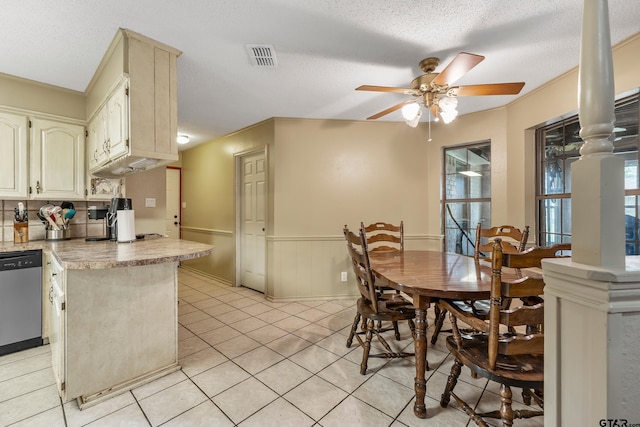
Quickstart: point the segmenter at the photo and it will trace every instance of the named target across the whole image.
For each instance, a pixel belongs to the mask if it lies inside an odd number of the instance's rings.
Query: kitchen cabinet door
[[[47,119],[33,118],[32,124],[30,155],[31,166],[30,193],[32,199],[62,200],[67,199],[84,199],[85,166],[84,143],[84,127],[79,125]]]
[[[66,363],[66,337],[65,333],[66,325],[66,307],[65,294],[66,290],[65,273],[59,265],[52,257],[52,275],[51,302],[49,338],[52,360],[52,364],[54,375],[60,396],[64,399],[65,395]]]
[[[52,256],[50,252],[46,250],[42,252],[42,332],[43,344],[47,344],[49,342],[51,318],[51,310],[53,301],[52,266]]]
[[[7,198],[26,198],[28,194],[27,176],[28,170],[27,149],[28,121],[26,115],[13,114],[0,111],[0,171],[0,199]]]
[[[87,127],[87,145],[86,149],[87,157],[87,162],[89,169],[94,168],[105,162],[108,158],[108,154],[106,149],[107,139],[107,111],[106,107],[102,107],[89,123]]]
[[[124,80],[113,92],[107,103],[108,119],[107,130],[107,151],[109,160],[115,160],[128,152],[129,144],[129,130],[128,125],[129,121],[128,108],[128,80]]]

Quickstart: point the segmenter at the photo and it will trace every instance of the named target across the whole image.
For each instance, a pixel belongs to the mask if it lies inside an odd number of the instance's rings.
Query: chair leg
[[[395,337],[397,341],[400,341],[401,339],[398,326],[398,322],[397,321],[393,321],[393,328],[395,333]]]
[[[512,406],[512,393],[510,387],[502,383],[500,390],[501,402],[500,413],[502,422],[505,427],[509,427],[513,426],[513,420],[514,416]]]
[[[375,327],[375,321],[370,319],[365,319],[367,327],[366,335],[363,347],[363,352],[362,361],[360,367],[360,371],[361,375],[365,375],[366,373],[372,338],[373,336],[373,331]]]
[[[449,375],[445,389],[441,397],[440,406],[444,408],[447,407],[450,401],[451,393],[457,383],[457,380],[461,372],[461,369],[463,365],[460,361],[456,359],[451,369],[450,375]]]
[[[447,311],[438,309],[436,315],[434,329],[431,340],[431,344],[433,345],[437,342],[438,336],[442,328],[444,321],[446,317]]]
[[[531,396],[531,390],[524,388],[522,390],[522,395],[523,401],[525,405],[530,406],[531,404],[532,397]]]
[[[360,321],[361,316],[359,312],[355,316],[354,320],[349,336],[346,343],[346,347],[349,348],[351,347],[353,340],[354,337],[357,332],[358,325]]]

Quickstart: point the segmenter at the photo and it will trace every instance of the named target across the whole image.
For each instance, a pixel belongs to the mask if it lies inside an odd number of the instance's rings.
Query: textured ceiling
[[[183,51],[178,60],[179,132],[189,134],[193,142],[189,146],[218,137],[271,117],[289,117],[361,120],[405,99],[407,95],[354,91],[361,84],[407,87],[412,79],[421,74],[418,63],[423,57],[436,56],[442,60],[438,72],[461,51],[483,55],[487,58],[458,81],[459,85],[519,81],[527,83],[520,96],[578,65],[582,6],[582,0],[312,0],[57,0],[1,0],[0,5],[0,72],[80,91],[84,91],[118,28],[127,28]],[[612,0],[609,5],[612,45],[640,31],[640,15],[637,11],[637,0]],[[517,96],[461,97],[458,110],[463,114],[504,105],[514,100]],[[258,68],[251,65],[246,49],[246,44],[269,44],[274,47],[278,64],[277,68]],[[398,110],[379,120],[402,120]]]

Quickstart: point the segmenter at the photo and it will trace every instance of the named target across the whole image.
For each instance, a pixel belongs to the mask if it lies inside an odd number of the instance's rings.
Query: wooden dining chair
[[[361,227],[365,234],[368,252],[395,251],[404,251],[404,226],[401,220],[399,225],[395,225],[383,222],[376,222],[365,226],[363,222],[360,223]],[[390,288],[378,286],[379,298],[403,301],[405,299],[399,295],[399,292]],[[393,326],[396,336],[396,340],[400,340],[400,336],[397,324],[397,322],[393,322]],[[357,332],[351,332],[347,340],[347,347],[350,347],[353,341],[353,334]],[[352,331],[357,331],[358,322],[361,320],[357,317],[354,321],[355,330],[352,327]],[[363,321],[361,328],[361,334],[366,332],[366,326]],[[377,328],[382,329],[382,325],[380,323]]]
[[[366,237],[368,247],[370,252],[381,251],[385,251],[404,250],[404,230],[403,221],[398,225],[382,222],[376,222],[365,226],[361,221],[361,229],[363,229]]]
[[[368,361],[369,357],[398,358],[414,356],[416,354],[393,350],[382,335],[387,329],[383,329],[378,326],[384,322],[391,322],[396,325],[400,321],[407,321],[412,334],[415,339],[415,325],[413,321],[415,317],[415,311],[410,301],[403,298],[383,299],[375,285],[375,277],[371,269],[366,239],[362,228],[357,236],[345,226],[344,231],[348,251],[356,278],[356,282],[361,296],[357,301],[357,312],[352,328],[350,338],[355,337],[363,351],[362,359],[360,367],[360,372],[363,376],[367,370]],[[374,335],[383,348],[382,352],[371,354],[371,346]],[[364,323],[366,331],[363,340],[357,332],[357,327],[361,317]]]
[[[503,253],[510,253],[521,252],[525,250],[529,234],[529,226],[525,226],[523,231],[511,225],[504,225],[488,228],[482,228],[482,224],[479,222],[476,228],[476,232],[474,258],[478,259],[483,258],[488,258],[492,251],[494,240],[498,238],[502,239]]]
[[[543,398],[542,394],[544,373],[544,303],[543,296],[544,282],[540,268],[542,259],[556,256],[564,250],[570,250],[570,245],[566,244],[531,249],[520,253],[504,253],[501,239],[495,239],[491,256],[492,269],[489,318],[484,320],[460,308],[452,301],[440,300],[439,304],[450,313],[453,333],[446,341],[447,347],[455,359],[440,403],[442,407],[447,407],[451,396],[478,426],[486,426],[485,418],[500,418],[505,426],[512,426],[514,418],[527,418],[543,415]],[[478,413],[453,392],[463,365],[468,367],[475,374],[501,384],[500,389],[501,406],[499,410],[483,413]],[[523,396],[529,405],[532,397],[539,405],[541,410],[512,410],[512,387],[523,388]],[[505,267],[513,268],[517,279],[505,281],[502,276]],[[461,329],[459,322],[469,325],[470,329]],[[509,307],[505,307],[504,300],[512,301]],[[517,299],[521,304],[514,308]]]
[[[528,240],[529,230],[529,226],[525,226],[523,230],[510,225],[504,225],[492,227],[487,229],[483,228],[479,221],[476,231],[474,257],[476,260],[485,259],[489,259],[495,239],[501,239],[503,247],[503,253],[515,253],[524,251]],[[489,313],[489,300],[466,300],[456,302],[460,309],[465,310],[481,318],[486,319]],[[436,305],[435,314],[434,329],[431,340],[432,345],[436,343],[445,321],[447,312]]]

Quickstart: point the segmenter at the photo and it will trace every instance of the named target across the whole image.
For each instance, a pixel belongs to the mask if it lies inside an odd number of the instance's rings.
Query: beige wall
[[[267,240],[267,294],[276,299],[342,296],[355,293],[353,286],[339,282],[339,272],[349,270],[341,234],[342,225],[357,226],[360,221],[387,220],[393,222],[404,220],[408,247],[441,249],[441,175],[443,147],[486,140],[492,141],[492,222],[529,225],[535,237],[535,185],[534,127],[577,110],[577,68],[502,108],[461,116],[449,125],[433,124],[431,131],[432,142],[427,143],[428,131],[426,123],[413,130],[402,123],[289,119],[278,118],[265,122],[272,126],[266,131],[264,123],[183,152],[183,195],[188,207],[183,212],[183,238],[217,242],[212,259],[199,260],[198,269],[235,284],[235,247],[233,154],[269,143],[270,213]],[[614,68],[617,94],[640,87],[640,56],[640,34],[614,48]]]
[[[187,205],[182,210],[182,238],[214,245],[214,251],[210,256],[184,262],[185,267],[197,269],[226,283],[235,283],[235,163],[237,154],[272,145],[274,138],[274,119],[255,125],[232,134],[181,152],[182,180],[182,199]],[[271,185],[274,179],[270,178]],[[269,193],[273,195],[272,189]]]
[[[166,234],[166,171],[165,167],[157,167],[148,171],[131,175],[126,178],[126,197],[132,199],[133,208],[135,211],[135,228],[136,234],[157,233],[162,234]],[[145,207],[145,198],[154,198],[156,202],[156,207]]]
[[[85,120],[85,98],[83,93],[57,87],[0,73],[0,105],[26,110],[66,117],[81,120]]]

